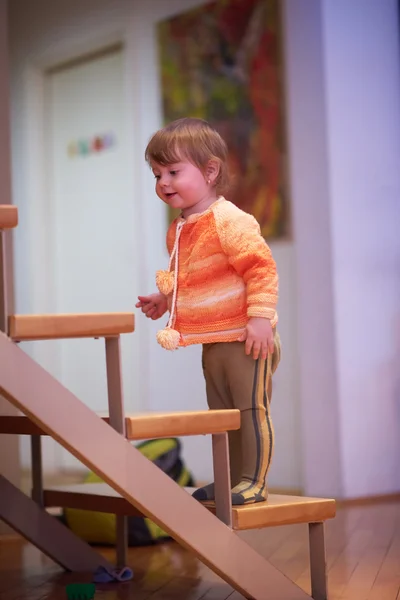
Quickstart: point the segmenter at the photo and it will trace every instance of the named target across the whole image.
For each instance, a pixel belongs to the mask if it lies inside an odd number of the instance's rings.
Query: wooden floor
[[[329,600],[400,600],[400,501],[363,507],[350,507],[339,509],[337,518],[327,524],[327,557],[329,573]],[[129,564],[135,571],[135,578],[129,583],[98,586],[95,599],[111,600],[240,600],[244,597],[237,593],[197,560],[173,542],[167,542],[155,547],[130,548]],[[87,578],[64,573],[30,545],[17,538],[0,538],[0,600],[63,600],[66,596],[64,588],[67,583],[88,581]],[[307,526],[296,525],[260,531],[244,532],[240,534],[278,568],[310,594],[308,563]],[[103,550],[111,559],[114,553],[110,550]]]

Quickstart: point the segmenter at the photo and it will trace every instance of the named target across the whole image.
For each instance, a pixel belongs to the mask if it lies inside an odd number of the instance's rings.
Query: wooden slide
[[[128,441],[93,412],[24,352],[4,334],[0,334],[0,393],[6,398],[44,432],[50,435],[84,464],[98,475],[128,502],[154,521],[228,583],[246,597],[258,600],[303,600],[310,597],[259,555],[230,528],[222,522],[146,458]],[[9,501],[21,493],[8,487]],[[0,519],[5,517],[0,502]]]

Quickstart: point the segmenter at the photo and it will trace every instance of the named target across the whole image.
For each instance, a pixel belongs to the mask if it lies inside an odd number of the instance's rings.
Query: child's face
[[[207,182],[204,175],[200,169],[187,160],[183,160],[177,163],[165,166],[160,165],[157,163],[152,163],[152,168],[156,181],[156,192],[160,199],[173,208],[181,210],[185,217],[195,211],[196,207],[203,208],[204,204],[215,199],[215,191]]]

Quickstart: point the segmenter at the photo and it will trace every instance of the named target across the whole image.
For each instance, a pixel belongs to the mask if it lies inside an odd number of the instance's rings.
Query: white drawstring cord
[[[169,266],[169,271],[171,271],[172,263],[175,257],[174,272],[174,281],[173,292],[170,315],[167,326],[168,328],[172,327],[175,314],[176,302],[178,283],[179,257],[179,240],[181,233],[183,227],[185,223],[184,221],[180,221],[177,226],[176,235],[173,249],[171,255]]]

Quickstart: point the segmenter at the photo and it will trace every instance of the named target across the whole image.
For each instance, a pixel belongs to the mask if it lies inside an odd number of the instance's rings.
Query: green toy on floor
[[[71,584],[67,585],[66,590],[68,600],[91,600],[94,598],[96,589],[94,584],[90,583],[88,584]]]

